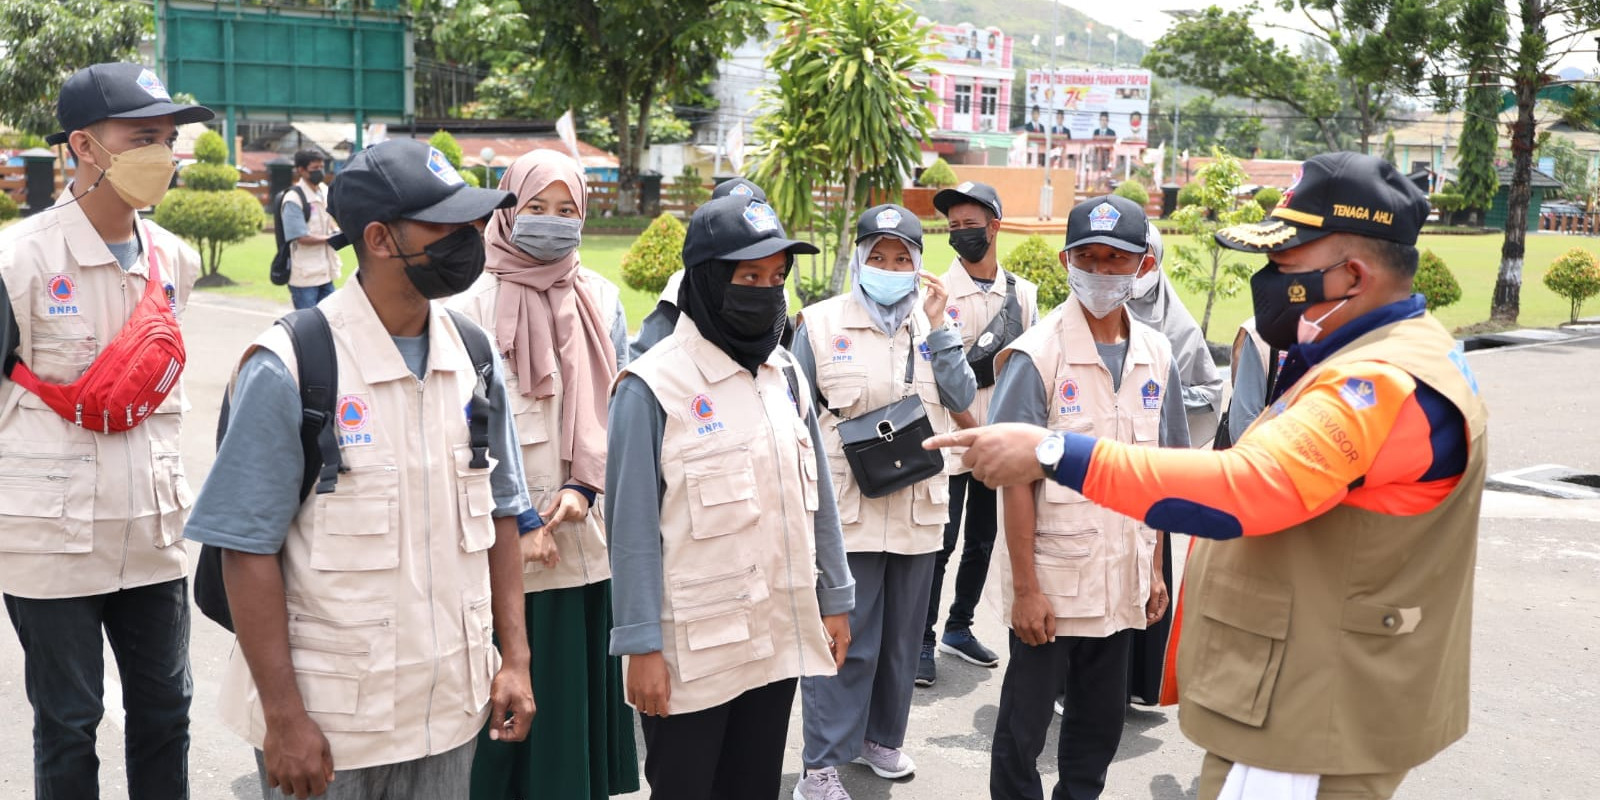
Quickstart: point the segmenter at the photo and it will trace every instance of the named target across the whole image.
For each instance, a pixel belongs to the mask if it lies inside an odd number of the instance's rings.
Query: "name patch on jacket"
[[[695,396],[691,402],[691,413],[697,422],[696,429],[696,435],[702,437],[718,431],[726,430],[724,424],[717,419],[713,401],[707,395],[701,394]]]
[[[371,433],[367,429],[369,425],[371,412],[368,404],[360,395],[345,395],[340,398],[336,406],[336,423],[339,435],[339,445],[343,447],[372,445],[374,441]]]
[[[79,315],[80,311],[76,301],[76,289],[75,284],[71,277],[65,274],[59,274],[52,277],[47,283],[47,301],[46,316],[56,316]]]
[[[831,360],[834,362],[846,362],[853,361],[853,342],[848,336],[842,335],[835,335],[831,341]]]

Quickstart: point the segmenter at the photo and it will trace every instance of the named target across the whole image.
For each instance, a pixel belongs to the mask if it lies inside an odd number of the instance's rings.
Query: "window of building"
[[[956,84],[954,94],[954,109],[956,114],[961,115],[970,115],[972,110],[972,84]]]
[[[980,115],[986,117],[992,117],[996,115],[998,110],[998,104],[999,90],[997,86],[982,86],[980,92]]]

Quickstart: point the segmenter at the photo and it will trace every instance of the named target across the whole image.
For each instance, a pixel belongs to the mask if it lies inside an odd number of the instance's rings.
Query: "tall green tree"
[[[1438,47],[1437,43],[1449,36],[1449,22],[1461,0],[1278,0],[1278,6],[1285,11],[1300,10],[1312,29],[1304,32],[1327,45],[1337,55],[1337,72],[1357,115],[1361,153],[1371,153],[1372,137],[1383,127],[1396,95],[1413,95],[1428,75],[1430,64],[1423,54]]]
[[[1213,160],[1198,170],[1197,179],[1198,203],[1179,209],[1172,219],[1191,240],[1190,244],[1175,243],[1170,246],[1174,263],[1169,275],[1193,292],[1206,294],[1206,305],[1200,324],[1203,337],[1207,333],[1216,298],[1230,298],[1240,293],[1248,284],[1253,266],[1235,257],[1239,254],[1220,246],[1213,234],[1222,228],[1261,221],[1265,213],[1262,206],[1251,200],[1241,201],[1235,192],[1243,184],[1247,177],[1239,160],[1223,149],[1212,148]]]
[[[521,72],[531,90],[555,108],[597,108],[610,120],[619,162],[619,207],[626,213],[638,210],[637,179],[651,140],[650,114],[660,100],[675,102],[694,95],[725,54],[761,29],[761,1],[749,0],[515,0],[527,23],[516,61],[530,64]]]
[[[1341,91],[1333,65],[1299,55],[1271,39],[1257,36],[1252,19],[1262,11],[1255,3],[1229,12],[1215,5],[1175,23],[1148,51],[1142,64],[1162,78],[1173,79],[1221,95],[1280,103],[1314,122],[1328,150],[1339,150],[1335,119],[1341,108]],[[1181,120],[1179,135],[1187,141],[1188,135]]]
[[[141,38],[152,29],[152,12],[147,4],[114,0],[0,0],[0,49],[6,56],[0,59],[0,122],[28,134],[42,136],[56,131],[55,99],[63,82],[76,70],[91,64],[134,58]]]
[[[1508,21],[1503,0],[1465,0],[1455,24],[1455,35],[1465,67],[1465,90],[1464,119],[1457,154],[1457,185],[1465,209],[1471,212],[1473,226],[1482,226],[1485,213],[1500,188],[1494,162],[1498,149],[1498,132],[1501,97],[1498,67],[1507,38]]]
[[[916,23],[916,15],[898,0],[773,0],[773,18],[780,38],[767,63],[778,75],[777,86],[766,94],[763,113],[756,123],[756,138],[764,142],[757,152],[753,178],[763,185],[789,230],[825,227],[824,245],[833,247],[834,264],[824,288],[817,274],[801,284],[815,294],[838,294],[844,287],[849,248],[843,243],[856,211],[875,191],[898,200],[903,183],[920,161],[920,149],[935,123],[929,110],[933,92],[911,77],[927,69],[923,27]],[[839,203],[817,204],[813,194],[833,186],[844,187]]]

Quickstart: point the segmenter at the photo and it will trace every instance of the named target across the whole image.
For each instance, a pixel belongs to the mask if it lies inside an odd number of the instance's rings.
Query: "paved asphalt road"
[[[1596,719],[1600,711],[1600,501],[1559,501],[1493,493],[1485,500],[1476,595],[1472,729],[1465,739],[1413,773],[1397,796],[1404,799],[1443,798],[1590,798],[1600,796]],[[1600,474],[1600,429],[1594,398],[1600,395],[1599,339],[1577,344],[1485,351],[1470,356],[1491,407],[1491,472],[1551,462]],[[858,800],[986,797],[988,744],[996,712],[1001,671],[981,669],[942,656],[937,686],[918,690],[906,751],[919,763],[916,777],[897,783],[881,781],[860,766],[843,769],[846,785]],[[284,308],[202,297],[186,312],[189,358],[186,379],[194,406],[184,440],[190,478],[198,490],[211,461],[211,437],[222,387],[243,347]],[[196,800],[257,797],[255,772],[249,750],[217,721],[218,678],[232,647],[232,638],[196,613],[191,650],[196,685],[190,761]],[[1174,800],[1194,797],[1199,751],[1183,739],[1171,710],[1132,710],[1105,797]],[[30,710],[22,688],[22,657],[13,635],[0,632],[0,764],[0,799],[31,797]],[[108,651],[107,717],[99,732],[104,797],[125,798],[119,692]],[[787,797],[799,768],[799,704],[791,730],[783,797]],[[980,613],[979,637],[993,646],[1004,643],[1003,629],[992,613]],[[1053,736],[1042,765],[1048,788],[1053,778]]]

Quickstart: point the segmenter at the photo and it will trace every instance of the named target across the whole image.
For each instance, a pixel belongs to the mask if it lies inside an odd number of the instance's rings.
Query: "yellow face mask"
[[[169,187],[175,168],[173,151],[167,145],[156,143],[113,154],[91,136],[90,140],[103,151],[109,154],[110,166],[105,168],[102,177],[131,208],[140,209],[159,204]]]

